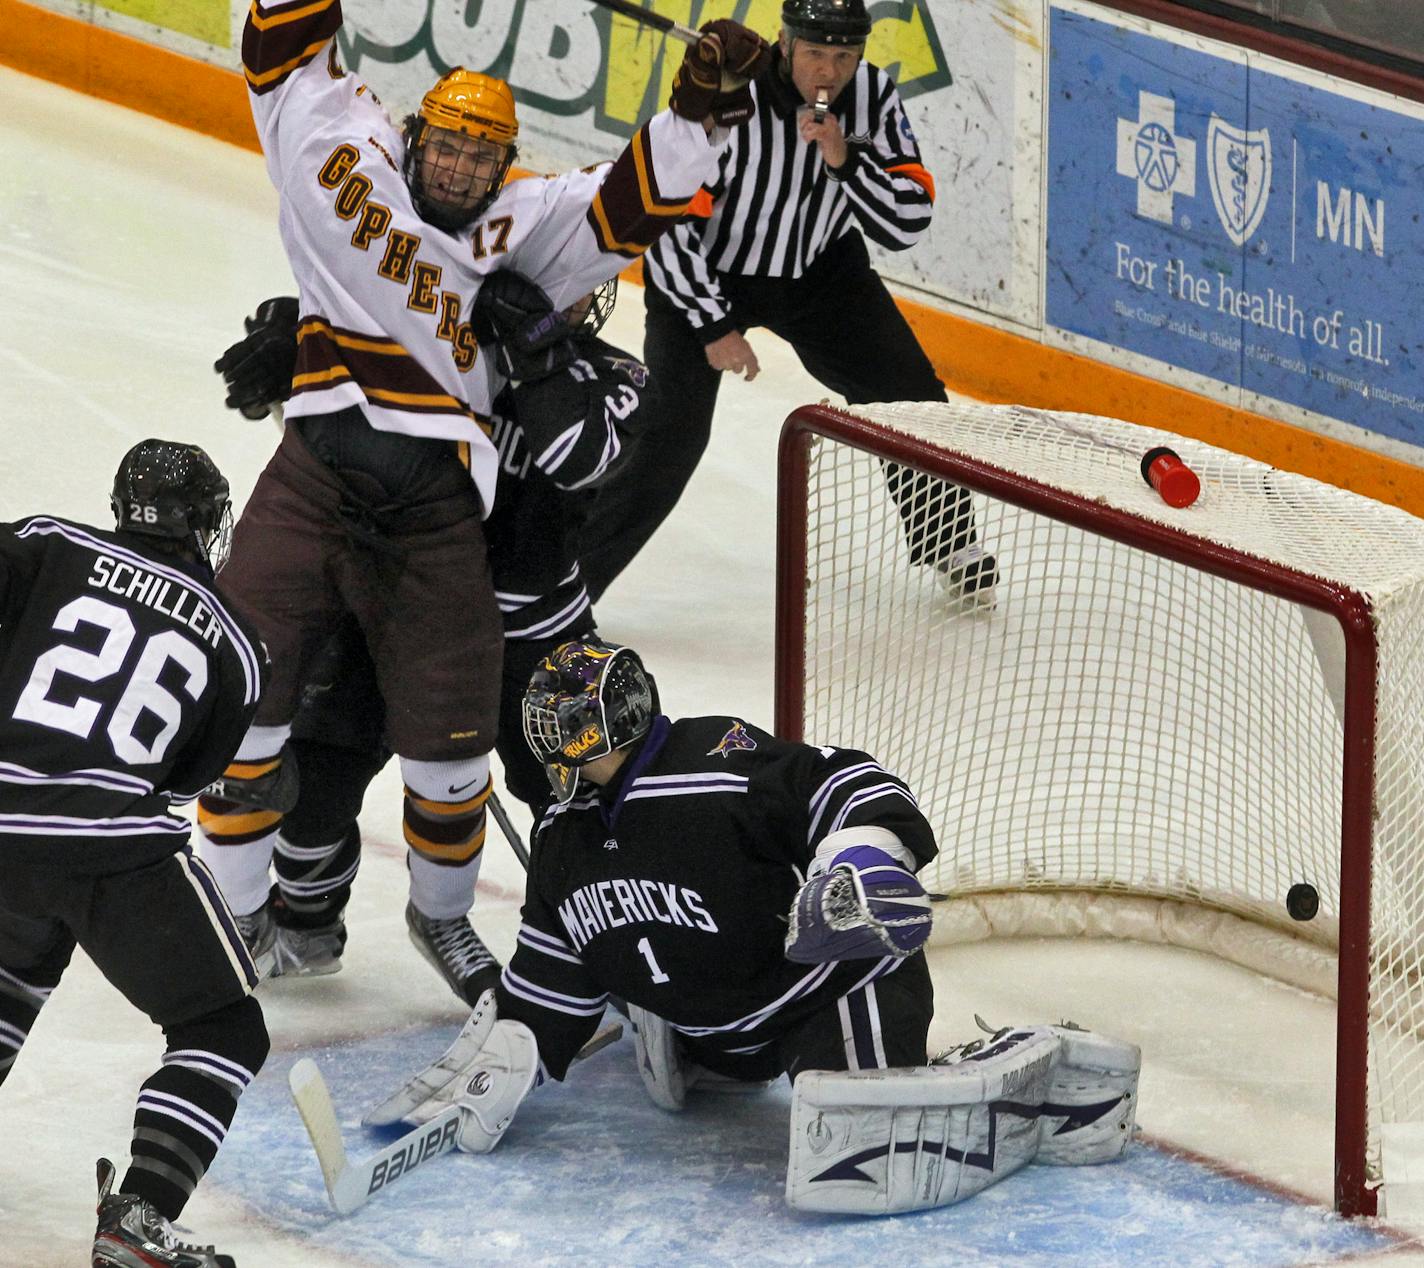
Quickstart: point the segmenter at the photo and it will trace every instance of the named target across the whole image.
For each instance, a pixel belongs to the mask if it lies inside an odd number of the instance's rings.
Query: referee
[[[871,23],[863,0],[783,0],[780,40],[771,66],[751,84],[756,109],[750,120],[737,126],[714,181],[693,204],[694,214],[645,254],[646,362],[650,376],[631,454],[596,494],[584,526],[581,559],[586,584],[595,600],[632,559],[676,505],[708,442],[722,372],[755,377],[760,367],[744,332],[762,325],[788,341],[812,376],[852,404],[904,400],[944,401],[944,387],[869,260],[863,235],[891,250],[908,249],[929,226],[935,190],[891,77],[862,58]],[[967,493],[886,463],[886,479],[905,523],[912,562],[935,566],[951,595],[990,605],[998,574],[993,556],[978,547]]]

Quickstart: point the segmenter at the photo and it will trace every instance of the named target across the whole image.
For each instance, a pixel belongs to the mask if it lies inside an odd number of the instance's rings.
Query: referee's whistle
[[[814,119],[817,124],[824,122],[829,106],[828,94],[826,89],[822,88],[817,90],[814,112]]]

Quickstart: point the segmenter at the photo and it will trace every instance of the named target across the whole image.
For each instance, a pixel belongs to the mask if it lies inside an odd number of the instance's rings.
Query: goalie
[[[1137,1050],[1065,1026],[1007,1029],[931,1065],[926,1046],[934,995],[922,948],[931,930],[930,899],[914,873],[937,854],[932,832],[907,786],[863,752],[786,742],[731,716],[671,720],[659,712],[655,685],[633,649],[588,639],[561,645],[537,668],[522,703],[526,739],[543,763],[557,797],[534,836],[518,945],[497,990],[484,994],[454,1046],[367,1117],[370,1124],[424,1123],[453,1104],[461,1106],[460,1148],[487,1153],[499,1141],[526,1093],[543,1078],[562,1079],[613,998],[627,1002],[645,1087],[661,1107],[680,1109],[688,1087],[755,1088],[785,1073],[795,1084],[786,1200],[800,1209],[884,1212],[943,1205],[966,1197],[1029,1161],[1096,1161],[1120,1155],[1131,1135]]]

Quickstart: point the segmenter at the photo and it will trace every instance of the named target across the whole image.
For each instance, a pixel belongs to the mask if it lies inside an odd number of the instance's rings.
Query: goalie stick
[[[424,1124],[403,1135],[366,1158],[356,1162],[349,1160],[327,1083],[314,1060],[303,1057],[294,1064],[288,1076],[289,1089],[315,1151],[332,1207],[341,1216],[351,1215],[378,1192],[428,1160],[455,1150],[461,1112],[459,1105],[451,1105]],[[600,1030],[581,1048],[574,1060],[584,1060],[622,1037],[622,1023],[614,1023]]]
[[[349,1161],[326,1081],[314,1061],[304,1057],[296,1062],[289,1073],[289,1088],[315,1150],[332,1207],[339,1215],[350,1215],[378,1191],[431,1158],[455,1150],[461,1110],[454,1104],[425,1124],[409,1132],[363,1160],[354,1163]]]
[[[487,804],[508,843],[526,872],[529,867],[529,854],[522,839],[491,785]]]

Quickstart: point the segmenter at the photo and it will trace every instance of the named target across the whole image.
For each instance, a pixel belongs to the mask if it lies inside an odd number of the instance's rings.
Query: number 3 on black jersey
[[[88,683],[98,683],[121,672],[136,637],[133,622],[126,610],[91,596],[82,596],[65,605],[55,616],[53,629],[73,634],[81,623],[106,630],[102,647],[92,653],[62,642],[38,657],[13,712],[15,718],[88,739],[105,703],[79,693],[71,704],[49,698],[56,674],[61,673]],[[193,641],[177,630],[166,630],[148,637],[110,715],[105,729],[117,758],[129,766],[161,762],[182,721],[183,705],[158,679],[171,660],[186,673],[183,691],[196,702],[208,683],[208,657]],[[134,731],[145,710],[163,723],[156,735],[146,744]]]

